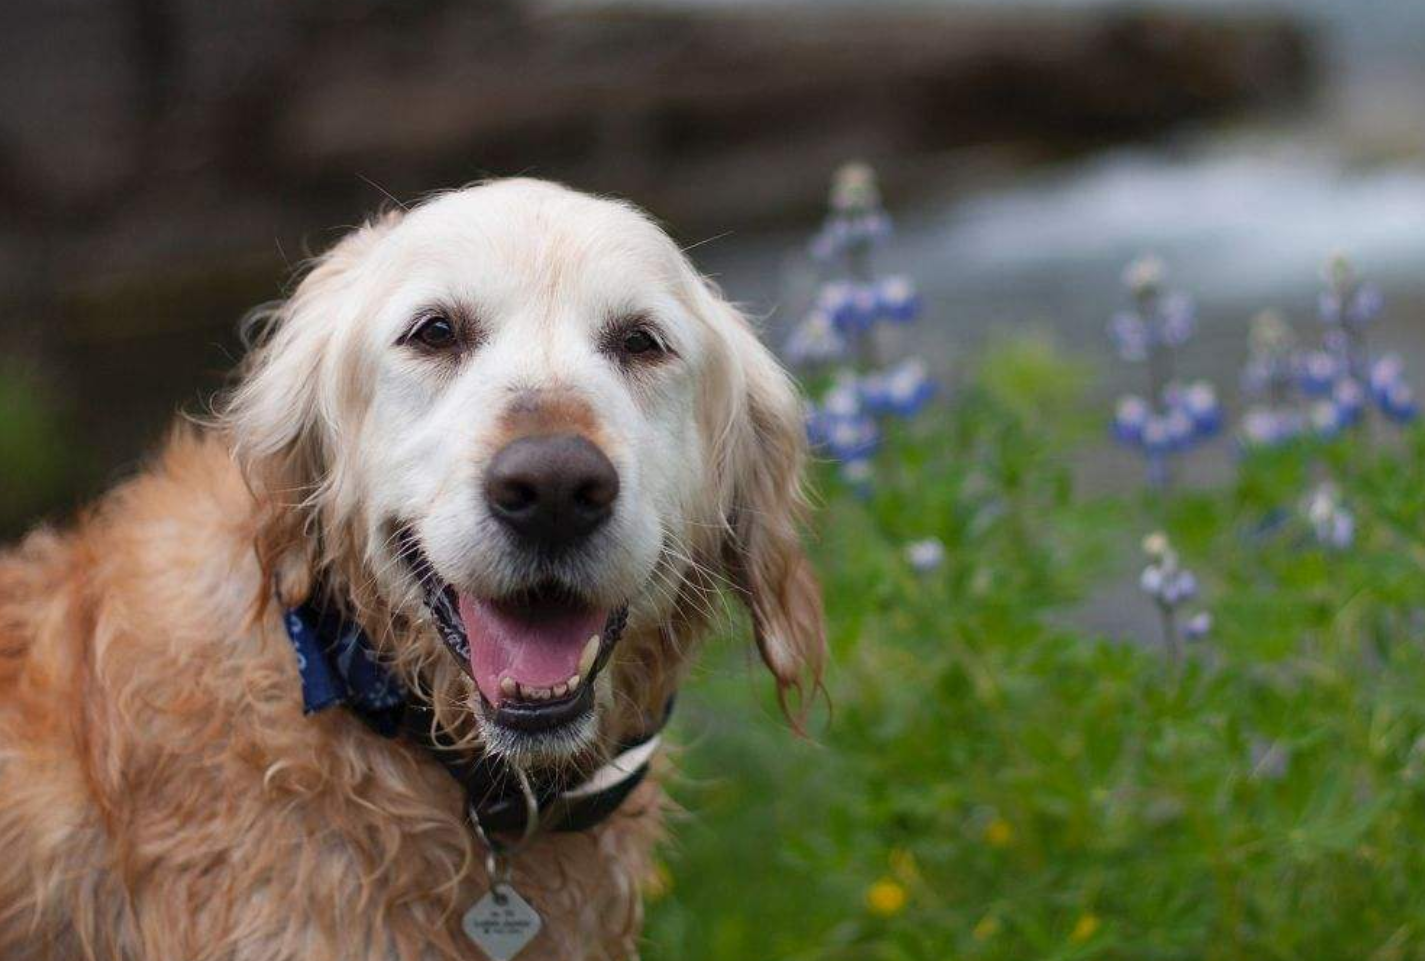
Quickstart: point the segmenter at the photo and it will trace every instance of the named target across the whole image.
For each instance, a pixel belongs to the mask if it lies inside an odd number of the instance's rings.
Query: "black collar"
[[[487,835],[522,835],[528,826],[528,804],[520,780],[509,764],[497,756],[456,752],[439,733],[430,706],[413,698],[395,676],[382,666],[363,628],[332,608],[311,600],[286,612],[284,624],[295,651],[301,679],[305,713],[311,714],[341,704],[384,738],[402,737],[426,750],[463,787],[470,816]],[[656,728],[616,745],[612,760],[581,782],[571,784],[557,775],[529,778],[528,784],[538,808],[537,823],[558,831],[581,831],[594,827],[611,815],[643,780],[673,707],[671,697]]]

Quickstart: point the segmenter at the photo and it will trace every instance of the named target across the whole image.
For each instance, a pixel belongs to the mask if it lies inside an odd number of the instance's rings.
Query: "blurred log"
[[[306,230],[369,205],[371,192],[363,177],[404,198],[487,174],[532,172],[633,196],[676,224],[702,230],[806,211],[818,202],[828,170],[851,153],[879,162],[892,195],[912,189],[949,151],[992,144],[1008,155],[1036,158],[1162,133],[1180,125],[1299,103],[1311,89],[1314,72],[1308,35],[1284,16],[1150,11],[860,7],[610,8],[543,13],[515,3],[370,0],[362,5],[237,0],[214,7],[205,0],[69,0],[17,10],[0,52],[0,199],[16,221],[90,235],[113,223],[125,229],[147,215],[165,217],[181,232],[188,214],[210,219],[214,203],[240,213],[229,229],[258,229],[264,240],[293,226]]]
[[[1058,155],[1111,142],[1160,134],[1181,125],[1298,103],[1310,92],[1313,72],[1306,35],[1280,16],[1203,16],[1184,12],[983,10],[806,6],[723,9],[618,9],[568,14],[527,23],[517,37],[467,45],[429,34],[416,57],[401,57],[383,37],[364,49],[345,46],[313,55],[273,117],[272,165],[309,184],[329,183],[358,168],[399,194],[469,178],[475,172],[535,171],[639,198],[674,223],[707,229],[806,211],[820,204],[829,169],[852,153],[877,161],[893,193],[913,189],[928,160],[962,147],[995,144],[1026,156]]]
[[[893,204],[967,166],[1010,167],[1256,110],[1290,108],[1310,94],[1315,71],[1308,35],[1286,17],[1113,10],[1033,11],[1017,8],[794,7],[552,9],[511,0],[370,0],[337,4],[321,0],[56,0],[7,10],[0,55],[0,353],[40,358],[73,396],[81,441],[103,468],[131,457],[156,435],[175,401],[212,389],[237,348],[231,333],[241,308],[275,296],[292,265],[391,194],[402,199],[488,175],[530,173],[631,197],[659,215],[685,241],[750,223],[812,217],[821,207],[830,171],[849,156],[874,161]]]

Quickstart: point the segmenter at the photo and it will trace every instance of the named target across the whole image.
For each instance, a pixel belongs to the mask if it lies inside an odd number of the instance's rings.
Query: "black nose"
[[[531,546],[550,553],[569,548],[588,536],[609,518],[619,491],[619,477],[613,465],[595,444],[578,435],[528,436],[513,441],[500,450],[489,464],[485,482],[485,495],[492,514]]]

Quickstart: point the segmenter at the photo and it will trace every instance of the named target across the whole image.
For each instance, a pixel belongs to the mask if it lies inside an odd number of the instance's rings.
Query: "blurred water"
[[[1268,8],[1291,11],[1318,25],[1330,55],[1325,90],[1303,116],[1266,118],[1244,128],[1208,130],[1172,142],[1105,154],[1068,167],[1038,172],[986,192],[967,194],[949,182],[943,199],[898,213],[901,231],[887,258],[921,282],[930,308],[922,346],[943,371],[993,327],[1032,324],[1052,327],[1065,342],[1104,361],[1106,395],[1130,382],[1109,359],[1102,325],[1122,300],[1117,278],[1124,263],[1146,251],[1168,260],[1175,283],[1193,294],[1202,309],[1202,331],[1185,359],[1189,367],[1199,361],[1231,392],[1234,368],[1245,352],[1245,322],[1264,305],[1284,308],[1306,336],[1314,336],[1314,307],[1321,266],[1330,254],[1343,251],[1386,290],[1393,306],[1377,338],[1425,365],[1425,99],[1425,3],[1420,0],[1164,0],[1170,5],[1247,11]],[[697,252],[735,297],[769,313],[774,337],[804,307],[815,278],[804,258],[786,254],[802,240],[788,233],[726,240]],[[1108,0],[1011,0],[1026,5],[1083,7]],[[922,0],[927,4],[959,5],[965,0]]]
[[[1154,251],[1170,264],[1174,284],[1192,293],[1203,311],[1202,329],[1186,360],[1201,351],[1215,372],[1244,351],[1246,319],[1266,305],[1284,308],[1306,336],[1312,334],[1321,266],[1333,252],[1345,252],[1392,297],[1394,307],[1379,336],[1411,354],[1425,357],[1425,271],[1425,168],[1408,162],[1359,169],[1328,150],[1310,150],[1298,142],[1214,141],[1185,151],[1128,150],[1026,178],[999,190],[901,212],[899,235],[884,260],[918,279],[928,304],[924,346],[943,370],[991,328],[1029,324],[1053,327],[1065,342],[1109,362],[1103,324],[1122,299],[1118,277],[1123,265],[1138,254]],[[767,309],[774,339],[800,313],[816,280],[811,264],[797,252],[801,238],[787,233],[720,241],[697,252],[702,263],[720,276],[730,294],[757,309]]]

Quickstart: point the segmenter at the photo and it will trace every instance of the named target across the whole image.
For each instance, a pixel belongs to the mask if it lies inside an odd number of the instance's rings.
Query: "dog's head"
[[[222,417],[264,513],[258,547],[268,568],[287,582],[333,584],[400,665],[434,693],[438,714],[458,703],[488,747],[515,756],[571,756],[589,745],[619,697],[639,702],[645,692],[613,690],[607,665],[626,617],[628,638],[658,639],[666,652],[670,634],[700,621],[710,585],[727,582],[748,604],[763,657],[784,690],[818,678],[823,646],[819,596],[796,536],[804,444],[800,408],[793,386],[744,320],[698,275],[665,233],[628,205],[529,180],[506,180],[443,195],[358,228],[318,260],[290,300],[273,311]],[[468,647],[467,680],[440,649]]]

